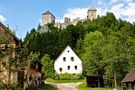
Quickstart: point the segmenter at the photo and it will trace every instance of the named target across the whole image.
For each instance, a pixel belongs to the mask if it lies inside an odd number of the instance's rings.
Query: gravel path
[[[52,85],[56,87],[60,90],[77,90],[75,87],[81,84],[83,82],[71,83],[56,83],[46,82],[44,83]]]

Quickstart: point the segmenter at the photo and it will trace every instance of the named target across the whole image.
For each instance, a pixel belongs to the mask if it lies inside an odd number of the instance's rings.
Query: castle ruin
[[[64,22],[63,23],[57,22],[55,22],[55,17],[50,11],[46,11],[46,12],[42,14],[42,23],[41,24],[42,26],[48,23],[54,23],[54,26],[62,29],[69,25],[74,24],[72,25],[76,25],[79,21],[92,20],[93,20],[97,18],[96,12],[97,14],[97,10],[95,8],[91,7],[92,8],[88,9],[87,14],[87,18],[84,20],[83,20],[78,17],[72,21],[71,20],[70,18],[66,17],[64,18]]]

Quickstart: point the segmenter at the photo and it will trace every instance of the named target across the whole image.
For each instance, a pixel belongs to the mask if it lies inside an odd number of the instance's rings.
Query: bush
[[[58,75],[60,80],[75,80],[84,79],[84,77],[80,74],[70,74],[66,73],[64,74],[60,74]]]
[[[24,90],[20,87],[19,87],[17,83],[13,83],[8,85],[4,83],[1,81],[0,82],[0,90]]]

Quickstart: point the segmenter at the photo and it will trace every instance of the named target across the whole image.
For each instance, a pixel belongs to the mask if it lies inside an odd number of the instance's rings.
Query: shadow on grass
[[[57,88],[48,84],[42,84],[39,90],[59,90]]]
[[[85,83],[81,84],[75,88],[79,89],[77,90],[114,90],[111,88],[93,88],[87,87],[87,84]]]
[[[36,89],[32,87],[28,87],[26,90],[59,90],[57,88],[48,84],[43,83],[38,89]]]
[[[74,83],[81,82],[85,82],[85,79],[75,80],[56,80],[49,78],[45,81],[55,83]]]

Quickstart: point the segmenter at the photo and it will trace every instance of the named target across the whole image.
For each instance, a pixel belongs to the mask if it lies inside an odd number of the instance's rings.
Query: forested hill
[[[51,58],[51,59],[55,60],[67,45],[70,45],[83,61],[84,67],[85,72],[87,72],[87,74],[94,75],[99,75],[104,76],[105,79],[106,77],[106,81],[110,86],[111,84],[111,79],[112,81],[114,77],[113,75],[117,76],[114,80],[118,79],[118,83],[121,83],[120,82],[124,76],[131,68],[135,67],[135,25],[120,19],[118,21],[115,17],[113,13],[107,13],[106,16],[99,17],[99,15],[96,20],[92,21],[78,22],[76,26],[71,25],[66,28],[62,30],[59,29],[54,27],[52,23],[47,25],[48,29],[48,31],[44,33],[39,32],[41,29],[41,25],[40,27],[39,25],[37,29],[32,29],[30,33],[28,32],[24,40],[24,44],[28,47],[29,51],[36,53],[40,53],[40,57],[44,56],[45,54],[49,54]]]

